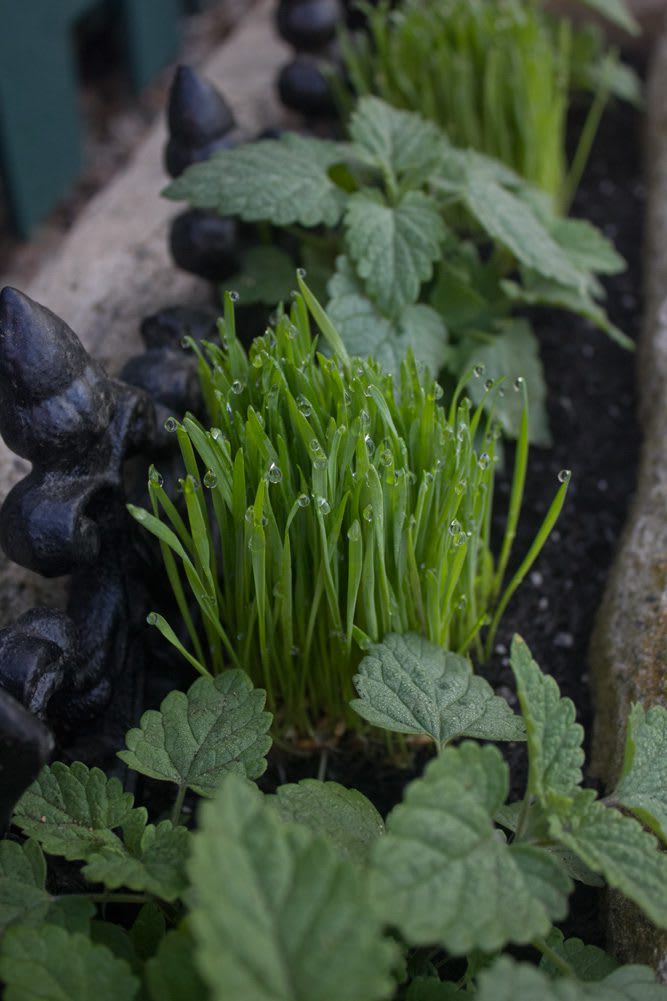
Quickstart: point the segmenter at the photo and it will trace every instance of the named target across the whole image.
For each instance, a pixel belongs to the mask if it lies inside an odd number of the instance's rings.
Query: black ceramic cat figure
[[[128,725],[136,719],[141,699],[141,644],[137,641],[146,615],[146,600],[136,571],[123,480],[123,461],[141,448],[154,448],[157,436],[154,404],[145,392],[108,377],[62,320],[15,289],[5,288],[0,295],[0,433],[11,450],[32,462],[32,471],[10,491],[0,511],[0,543],[9,559],[47,577],[71,575],[67,613],[51,609],[34,609],[0,632],[0,777],[16,771],[17,756],[27,763],[22,785],[32,780],[34,768],[50,751],[52,742],[45,725],[55,733],[60,750],[69,748],[80,757],[92,759],[107,745],[116,750]],[[7,812],[22,787],[18,773],[15,782],[0,787],[0,815]]]

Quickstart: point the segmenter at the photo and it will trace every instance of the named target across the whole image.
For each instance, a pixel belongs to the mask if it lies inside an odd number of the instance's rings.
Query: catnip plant
[[[417,112],[439,124],[458,147],[475,149],[497,159],[549,194],[558,210],[567,210],[584,170],[605,105],[611,95],[640,104],[641,86],[631,69],[620,61],[616,50],[605,45],[603,32],[592,25],[575,27],[568,18],[551,14],[540,0],[404,0],[394,5],[387,0],[375,5],[360,3],[367,16],[368,32],[341,32],[340,40],[346,74],[332,78],[344,115],[350,112],[355,97],[374,94],[398,108]],[[593,96],[569,167],[565,149],[567,116],[576,94],[587,91]],[[640,27],[622,2],[588,4],[617,26],[636,35]]]
[[[598,276],[619,272],[626,265],[610,243],[592,224],[555,215],[547,197],[502,164],[477,152],[456,148],[436,125],[413,113],[397,110],[374,96],[360,99],[349,121],[349,142],[336,142],[290,134],[241,146],[190,168],[165,191],[169,197],[188,200],[193,206],[288,230],[300,241],[300,259],[351,355],[374,358],[397,377],[407,347],[453,390],[460,377],[481,362],[490,378],[525,378],[531,407],[531,440],[544,446],[551,442],[545,405],[546,390],[537,340],[526,317],[516,314],[526,306],[544,305],[581,314],[626,348],[633,343],[609,320],[601,304],[605,293]],[[244,259],[242,273],[229,280],[247,303],[258,300],[273,303],[288,296],[295,264],[288,254],[273,244],[269,228],[266,245],[253,248]],[[475,403],[486,400],[506,434],[518,436],[523,402],[514,394],[486,399],[483,384],[470,377],[466,388]]]
[[[555,681],[541,672],[524,641],[515,636],[510,654],[521,707],[520,717],[471,669],[470,662],[415,635],[389,635],[370,649],[358,668],[356,710],[378,727],[431,740],[435,754],[422,775],[407,784],[402,801],[384,819],[367,797],[336,782],[308,778],[262,794],[253,781],[262,777],[271,743],[264,694],[239,670],[197,679],[187,692],[173,691],[128,734],[119,758],[156,792],[170,790],[171,817],[149,822],[147,810],[118,781],[80,763],[47,765],[15,807],[12,838],[0,841],[0,973],[7,1001],[45,1001],[93,997],[99,1001],[229,1001],[448,1001],[473,997],[481,1001],[665,1001],[667,992],[647,966],[621,966],[612,955],[561,932],[575,881],[614,888],[636,904],[659,929],[667,926],[667,818],[663,763],[667,752],[667,710],[631,707],[623,765],[615,789],[605,798],[582,786],[583,732],[571,701],[561,697]],[[524,796],[508,802],[509,768],[492,742],[526,740],[529,766]],[[196,824],[190,823],[197,796]]]
[[[167,421],[178,440],[183,460],[182,506],[168,496],[159,471],[152,469],[147,483],[153,512],[131,506],[133,516],[157,537],[185,629],[181,635],[156,611],[150,619],[200,673],[215,675],[230,665],[244,670],[267,691],[270,710],[279,714],[278,726],[308,733],[335,728],[351,695],[351,680],[364,647],[389,632],[417,631],[446,648],[483,657],[482,633],[488,649],[507,603],[539,553],[562,508],[570,476],[566,470],[535,541],[510,577],[507,572],[521,507],[528,455],[528,415],[524,409],[504,538],[496,556],[491,549],[491,532],[498,429],[481,404],[474,408],[459,390],[446,402],[440,387],[409,351],[396,381],[372,360],[350,358],[336,330],[299,275],[299,287],[290,310],[246,352],[235,335],[233,295],[227,294],[219,342],[196,347],[210,428],[191,415]],[[310,333],[309,308],[332,353],[325,357]],[[489,381],[483,393],[496,398],[503,386]],[[526,398],[521,382],[506,391]],[[196,622],[190,610],[194,599],[199,614]]]

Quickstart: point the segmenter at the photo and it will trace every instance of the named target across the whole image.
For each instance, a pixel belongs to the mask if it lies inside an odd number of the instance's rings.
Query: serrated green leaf
[[[361,716],[372,724],[394,732],[429,735],[440,748],[455,737],[466,736],[489,740],[525,740],[525,729],[522,719],[515,715],[506,700],[496,696],[486,680],[473,673],[471,665],[465,657],[452,653],[414,633],[404,634],[390,634],[379,644],[372,645],[360,664],[354,683],[360,698],[352,701],[351,706]]]
[[[642,828],[634,818],[628,817],[596,800],[593,790],[578,790],[569,811],[560,816],[553,812],[549,818],[550,835],[571,850],[591,869],[603,876],[608,885],[619,890],[642,909],[654,924],[667,929],[667,856],[660,851],[656,839]]]
[[[636,35],[641,33],[641,28],[638,22],[633,16],[624,0],[579,0],[582,4],[599,14],[611,23],[615,24],[631,34]]]
[[[38,924],[43,920],[50,907],[51,899],[45,888],[46,866],[41,850],[37,844],[31,841],[21,844],[3,839],[0,843],[0,936],[6,928],[15,923]]]
[[[645,966],[621,966],[599,983],[582,983],[562,977],[552,980],[541,970],[526,963],[518,963],[508,957],[502,957],[478,975],[479,990],[475,996],[477,1001],[574,1001],[664,1001],[667,997],[667,988],[657,984],[654,972]]]
[[[338,330],[350,355],[365,358],[370,356],[386,371],[398,378],[401,363],[411,349],[416,360],[425,365],[435,377],[448,357],[447,330],[436,311],[421,303],[404,308],[397,320],[392,321],[382,315],[378,308],[367,296],[354,274],[347,258],[342,257],[337,260],[337,269],[328,286],[330,298],[327,308],[328,315]]]
[[[539,353],[539,344],[527,321],[518,319],[509,322],[502,332],[493,337],[493,342],[486,344],[464,344],[459,367],[464,371],[472,365],[480,364],[484,366],[485,379],[473,378],[467,383],[467,390],[475,405],[485,400],[506,433],[515,439],[518,435],[523,407],[523,394],[514,390],[516,379],[520,376],[525,380],[529,404],[529,431],[531,443],[547,448],[552,443],[546,407],[546,385]],[[489,378],[494,380],[503,377],[504,396],[486,394],[484,381]]]
[[[188,870],[193,885],[191,923],[197,945],[196,960],[214,1001],[241,998],[247,1001],[379,1001],[393,994],[391,970],[395,957],[394,945],[382,936],[380,919],[374,916],[367,899],[366,886],[357,866],[340,858],[333,847],[300,825],[285,824],[254,787],[232,774],[224,780],[214,800],[204,804]]]
[[[130,1001],[137,996],[139,983],[126,962],[118,959],[104,946],[94,944],[84,934],[72,933],[51,925],[46,925],[39,929],[20,927],[10,929],[2,940],[0,955],[0,978],[6,983],[4,1001],[111,1001]]]
[[[454,983],[443,982],[432,978],[417,977],[411,983],[405,995],[405,1001],[455,1001],[462,998],[462,993]]]
[[[518,261],[546,277],[575,288],[582,288],[582,279],[579,273],[527,203],[485,174],[474,170],[468,173],[462,199],[466,207],[487,234],[507,248]]]
[[[263,245],[251,247],[241,256],[240,271],[225,281],[225,287],[238,292],[241,304],[246,305],[259,303],[269,306],[273,306],[282,301],[286,301],[295,283],[295,266],[292,257],[278,247]]]
[[[409,191],[395,204],[388,204],[379,190],[367,189],[350,196],[345,218],[347,248],[368,293],[384,314],[394,318],[404,306],[417,302],[422,283],[432,277],[434,263],[440,256],[446,230],[437,206],[430,197],[420,191]]]
[[[113,922],[98,919],[91,922],[89,933],[90,939],[94,944],[104,946],[117,958],[126,962],[134,973],[141,973],[141,964],[137,956],[132,942],[125,928]]]
[[[522,284],[511,281],[503,280],[501,286],[505,294],[514,302],[520,302],[530,305],[544,305],[574,313],[585,318],[622,347],[633,350],[634,342],[616,326],[611,322],[605,311],[593,299],[586,290],[570,288],[546,279],[524,270]]]
[[[565,939],[561,930],[553,928],[546,940],[548,946],[569,965],[578,979],[587,982],[596,982],[602,980],[620,966],[616,959],[596,946],[586,944],[579,938],[573,938]],[[543,956],[539,967],[554,978],[562,975],[562,971],[555,966],[548,957]]]
[[[328,169],[343,159],[343,147],[336,143],[287,133],[277,140],[262,140],[218,153],[204,162],[191,166],[163,192],[169,198],[189,201],[193,207],[214,209],[222,215],[235,215],[248,222],[268,221],[280,226],[298,224],[308,227],[319,225],[335,226],[341,218],[347,195],[329,178]]]
[[[13,819],[13,823],[40,843],[46,852],[63,856],[69,860],[86,859],[93,853],[108,848],[122,850],[122,842],[112,831],[127,822],[133,810],[133,796],[124,792],[118,779],[108,779],[99,768],[90,769],[78,761],[70,766],[57,762],[44,768],[36,780],[26,791],[17,805]]]
[[[162,908],[154,902],[148,902],[142,906],[130,929],[129,934],[137,956],[142,960],[146,960],[155,954],[166,932],[166,920]]]
[[[199,678],[186,693],[174,690],[162,702],[160,711],[150,710],[143,714],[139,728],[130,730],[126,736],[127,750],[119,753],[119,757],[131,768],[153,778],[174,783],[181,788],[189,788],[201,795],[211,795],[225,774],[232,771],[253,779],[259,777],[266,768],[265,756],[272,744],[268,732],[273,717],[264,711],[265,691],[253,688],[249,677],[240,670],[227,670],[214,679]]]
[[[169,932],[162,941],[155,956],[146,962],[145,977],[150,1001],[205,1001],[209,997],[209,993],[194,964],[195,945],[186,928],[182,927],[177,930]]]
[[[584,758],[582,746],[583,728],[575,721],[576,711],[571,699],[561,697],[556,681],[550,675],[544,675],[532,657],[528,647],[521,637],[515,636],[512,641],[510,663],[517,682],[517,690],[527,730],[529,762],[528,793],[537,798],[545,808],[568,809],[583,778],[581,768]]]
[[[121,853],[112,848],[91,855],[83,870],[84,874],[91,882],[100,883],[113,890],[124,887],[136,891],[145,891],[170,902],[180,897],[187,887],[185,864],[190,848],[191,833],[184,827],[174,827],[168,819],[155,826],[151,824],[145,827],[138,848],[135,852],[126,849]]]
[[[371,884],[378,913],[399,930],[409,945],[440,945],[458,956],[476,949],[493,953],[508,942],[525,943],[548,932],[552,922],[564,917],[572,884],[557,862],[546,851],[529,845],[507,844],[491,819],[506,797],[508,785],[508,768],[496,748],[466,742],[459,747],[446,749],[407,790],[403,803],[394,809],[387,820],[387,834],[375,844],[371,854]]]
[[[667,710],[661,706],[656,706],[646,711],[639,705],[633,705],[628,718],[625,752],[622,773],[613,798],[633,813],[665,842],[667,842]]]
[[[417,176],[427,176],[442,153],[445,146],[444,137],[438,128],[415,113],[398,109],[375,97],[367,96],[359,100],[349,121],[349,133],[354,145],[354,152],[360,159],[397,178],[409,172],[417,181]]]
[[[285,784],[279,787],[276,794],[266,801],[275,806],[283,820],[302,824],[310,829],[313,833],[327,838],[342,857],[363,864],[374,841],[384,833],[384,824],[382,818],[371,802],[359,791],[347,788],[335,782],[324,782],[313,779],[305,779],[296,784]]]
[[[549,226],[551,235],[565,253],[575,268],[595,273],[616,274],[625,270],[627,266],[626,261],[616,250],[614,246],[599,229],[586,220],[554,217]]]

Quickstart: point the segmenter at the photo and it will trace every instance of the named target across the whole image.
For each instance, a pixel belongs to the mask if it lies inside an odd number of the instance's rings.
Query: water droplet
[[[234,380],[231,386],[232,392],[236,395],[241,395],[245,389],[244,383],[239,380]]]
[[[311,451],[317,454],[322,451],[322,449],[318,439],[316,438],[312,438],[310,443],[310,447]]]
[[[568,483],[571,477],[571,470],[567,469],[563,469],[559,471],[557,478],[560,483]]]
[[[493,380],[488,378],[485,382],[485,389],[488,391],[492,389],[493,387]]]
[[[449,526],[449,531],[450,535],[455,536],[461,532],[462,527],[459,520],[453,519]]]
[[[278,483],[282,481],[283,476],[282,472],[279,467],[274,461],[269,467],[267,475],[270,482],[274,483]]]
[[[233,415],[233,411],[231,406],[229,402],[227,402],[225,406],[226,411],[228,415],[228,416],[232,417]]]
[[[230,290],[229,295],[230,300],[234,303],[238,303],[240,298],[239,293],[236,291],[231,291]]]
[[[172,415],[165,420],[164,426],[165,430],[171,433],[175,432],[179,426],[177,421]]]
[[[525,380],[522,376],[518,376],[515,380],[513,386],[514,386],[514,390],[518,392],[521,391],[523,385]]]
[[[465,491],[467,487],[467,481],[464,479],[457,482],[454,489],[457,496],[461,496]]]
[[[473,373],[476,378],[480,378],[484,374],[485,368],[483,364],[478,364],[474,366]]]
[[[251,504],[246,510],[245,515],[245,519],[248,524],[252,524],[254,521],[254,508]]]
[[[320,470],[326,468],[327,464],[327,459],[323,454],[316,457],[313,461],[313,468]]]
[[[248,548],[253,552],[260,552],[265,549],[265,541],[258,533],[252,533],[248,541]]]
[[[296,645],[292,645],[290,649],[290,654],[292,657],[296,657],[299,655],[300,651],[299,647]]]
[[[434,399],[439,400],[444,396],[444,391],[442,387],[438,382],[434,386]]]
[[[383,465],[390,466],[393,462],[393,453],[388,449],[386,449],[381,452],[380,459]]]
[[[161,473],[153,467],[152,467],[149,473],[149,478],[150,482],[158,486],[162,486],[164,482],[164,479]]]
[[[298,267],[296,272],[298,277],[302,279],[303,280],[306,278],[307,274],[306,270],[302,267]]]
[[[262,351],[257,351],[252,354],[251,362],[254,367],[258,369],[263,367],[265,361],[268,356],[266,352]]]
[[[308,495],[302,492],[297,499],[298,505],[302,508],[308,507],[310,504],[310,499]]]
[[[361,531],[360,526],[358,521],[355,521],[348,530],[347,535],[348,539],[352,541],[359,541],[361,537]]]
[[[370,384],[366,386],[364,390],[364,394],[366,398],[372,398],[373,396],[373,390],[371,385]]]
[[[505,394],[505,389],[502,387],[500,387],[498,391],[499,398],[504,398]]]
[[[158,625],[159,618],[158,614],[154,612],[150,612],[147,616],[146,620],[149,625],[154,626]]]
[[[467,604],[467,597],[464,593],[459,599],[456,605],[456,609],[459,611],[463,611]]]
[[[315,499],[316,504],[319,510],[323,515],[327,515],[331,511],[330,505],[326,498],[322,496],[316,496]]]
[[[364,437],[365,446],[370,456],[375,452],[375,443],[369,434]]]
[[[366,425],[370,424],[370,416],[366,410],[361,410],[359,417],[361,424]]]
[[[372,506],[369,503],[364,509],[362,513],[364,519],[368,522],[372,522],[374,515]]]
[[[434,481],[434,476],[433,472],[429,471],[425,471],[423,477],[423,482],[430,484]]]
[[[180,341],[180,345],[182,349],[187,350],[191,348],[191,339],[187,336],[183,336]]]
[[[224,440],[224,435],[220,428],[216,427],[212,427],[210,433],[210,434],[214,441],[220,441]]]
[[[240,632],[236,634],[236,638],[237,642],[241,642],[244,638],[245,634],[242,632]]]
[[[301,414],[306,418],[310,416],[312,412],[312,407],[309,401],[302,395],[297,398],[297,406]]]
[[[489,467],[490,459],[488,453],[484,452],[478,457],[478,465],[480,469],[485,470]]]
[[[203,480],[204,486],[210,489],[216,488],[218,482],[217,475],[210,469],[206,471]]]

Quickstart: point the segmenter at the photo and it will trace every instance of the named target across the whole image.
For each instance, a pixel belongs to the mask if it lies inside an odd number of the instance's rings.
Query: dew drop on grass
[[[439,383],[435,383],[434,388],[434,396],[436,400],[440,400],[444,395],[444,391],[442,387]]]
[[[180,345],[183,350],[187,350],[191,348],[191,338],[188,336],[183,336],[180,341]]]
[[[212,427],[210,433],[210,434],[214,441],[219,441],[223,440],[223,434],[220,428],[216,427]]]
[[[245,515],[245,520],[248,524],[252,524],[254,521],[254,508],[251,504],[246,510]]]
[[[566,483],[570,481],[571,475],[571,470],[567,469],[562,469],[558,474],[558,481],[561,483]]]
[[[365,435],[364,440],[369,455],[373,454],[375,450],[375,444],[373,440],[369,435]]]
[[[368,522],[372,522],[374,515],[372,506],[369,503],[364,509],[362,513],[364,519]]]
[[[310,443],[310,447],[311,451],[317,454],[322,451],[322,449],[318,439],[317,438],[313,438]]]
[[[273,461],[269,467],[267,476],[270,482],[274,483],[278,483],[282,481],[283,477],[282,471],[276,463]]]
[[[229,296],[230,300],[234,303],[238,303],[240,298],[239,293],[236,291],[229,291]]]
[[[297,499],[298,505],[302,508],[308,507],[310,504],[310,499],[308,495],[302,492]]]
[[[361,531],[360,526],[358,521],[355,521],[348,530],[347,535],[348,539],[352,541],[359,541],[361,537]]]
[[[265,547],[265,540],[255,533],[253,533],[250,537],[248,541],[248,548],[253,552],[258,552],[262,551]]]
[[[480,364],[474,366],[473,373],[476,378],[481,378],[485,370],[484,365]]]
[[[460,533],[462,529],[461,523],[455,519],[450,522],[449,531],[450,535],[454,537]]]
[[[146,620],[149,625],[154,626],[158,625],[159,618],[156,612],[150,612],[147,616]]]
[[[522,376],[518,376],[515,380],[513,385],[515,391],[519,392],[523,385],[525,380]]]
[[[290,654],[292,657],[296,657],[299,655],[300,651],[298,646],[294,645],[290,648]]]
[[[361,410],[359,417],[360,420],[363,425],[367,425],[370,424],[370,416],[366,410]]]
[[[297,400],[297,406],[300,413],[306,418],[310,416],[312,412],[312,407],[308,400],[303,396],[299,396]]]
[[[467,596],[462,594],[456,605],[456,609],[459,611],[463,611],[467,604]]]
[[[165,420],[164,427],[166,431],[172,433],[176,431],[178,427],[178,422],[172,415]]]
[[[306,278],[307,274],[306,270],[302,267],[298,267],[296,272],[298,277],[302,279],[303,280]]]
[[[327,515],[331,511],[330,505],[328,501],[325,497],[321,496],[317,496],[315,499],[318,509],[323,515]]]
[[[465,479],[457,482],[454,489],[457,496],[461,496],[465,491],[467,487],[467,482]]]
[[[150,482],[158,486],[162,486],[164,482],[164,478],[160,472],[154,468],[152,468],[149,473],[149,478]]]
[[[218,482],[217,475],[210,469],[206,471],[203,480],[204,486],[210,489],[216,488]]]
[[[488,378],[485,382],[485,388],[488,392],[489,391],[493,388],[493,380]]]
[[[391,451],[387,449],[384,449],[381,454],[380,457],[382,464],[386,466],[390,466],[393,462],[393,455]]]
[[[484,452],[478,457],[478,465],[480,469],[485,470],[489,467],[490,459],[488,453]]]
[[[231,385],[231,389],[234,394],[238,396],[242,394],[244,390],[244,383],[239,380],[235,380]]]
[[[317,456],[313,461],[313,467],[320,470],[327,467],[327,461],[326,457],[322,454]]]

